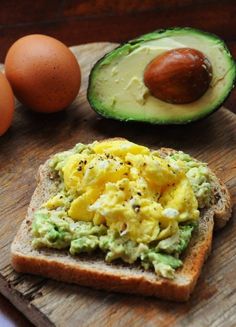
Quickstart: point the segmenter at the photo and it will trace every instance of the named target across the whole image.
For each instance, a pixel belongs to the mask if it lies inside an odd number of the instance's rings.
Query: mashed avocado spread
[[[118,259],[130,264],[137,262],[145,269],[154,269],[157,275],[166,278],[174,278],[174,270],[182,266],[180,255],[187,247],[190,241],[192,233],[197,227],[200,213],[199,209],[209,206],[211,199],[211,178],[207,166],[195,160],[182,152],[176,152],[164,158],[156,151],[151,151],[147,148],[125,140],[109,140],[100,143],[96,142],[89,145],[77,144],[73,149],[55,155],[49,162],[54,185],[57,184],[57,192],[53,191],[51,196],[35,213],[32,226],[33,246],[37,248],[44,247],[69,250],[71,255],[77,255],[81,253],[104,253],[105,261],[110,262]]]

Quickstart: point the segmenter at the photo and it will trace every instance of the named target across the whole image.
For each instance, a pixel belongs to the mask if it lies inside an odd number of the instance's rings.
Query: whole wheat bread
[[[11,259],[14,269],[19,272],[30,273],[64,281],[106,290],[128,293],[134,293],[143,295],[154,296],[165,299],[177,301],[187,301],[194,288],[201,271],[204,262],[209,254],[211,249],[213,230],[214,227],[219,228],[223,227],[230,217],[231,213],[231,204],[229,192],[223,183],[212,173],[214,196],[214,203],[210,208],[202,210],[200,220],[199,228],[195,231],[187,249],[181,257],[183,261],[183,266],[176,270],[176,275],[174,280],[162,278],[158,278],[154,272],[144,270],[138,265],[129,265],[121,262],[115,263],[106,263],[102,256],[94,255],[84,255],[72,256],[66,251],[50,249],[43,249],[37,250],[31,247],[32,238],[31,233],[31,224],[35,210],[53,194],[57,192],[55,182],[49,178],[51,173],[47,160],[44,165],[40,166],[38,177],[38,185],[32,197],[28,210],[27,216],[23,222],[11,246]],[[162,157],[174,152],[175,150],[165,148],[161,148],[160,151]]]

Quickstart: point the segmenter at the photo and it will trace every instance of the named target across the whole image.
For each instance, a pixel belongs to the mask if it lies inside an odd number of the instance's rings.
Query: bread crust
[[[214,224],[218,228],[222,228],[230,217],[231,211],[231,203],[229,193],[226,187],[216,176],[212,171],[212,177],[214,181],[214,190],[215,204],[209,208],[201,211],[201,216],[198,230],[195,231],[188,247],[183,256],[183,266],[176,270],[176,276],[174,280],[159,278],[151,271],[145,271],[137,265],[132,265],[117,263],[106,263],[102,258],[94,256],[72,256],[65,251],[50,249],[41,249],[37,250],[32,248],[31,225],[35,210],[41,206],[56,189],[55,183],[50,178],[50,169],[47,160],[44,165],[40,166],[38,177],[38,184],[33,195],[29,206],[27,215],[20,228],[11,246],[11,259],[12,265],[16,271],[43,276],[58,280],[96,288],[125,293],[132,293],[150,296],[154,296],[165,299],[175,301],[184,301],[188,300],[194,288],[201,271],[203,265],[211,250],[212,238]],[[161,148],[159,151],[163,156],[175,152],[173,149]]]

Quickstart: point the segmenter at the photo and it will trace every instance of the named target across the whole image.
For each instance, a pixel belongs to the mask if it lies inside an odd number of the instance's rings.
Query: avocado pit
[[[176,48],[156,57],[146,66],[144,73],[144,82],[152,95],[158,99],[173,104],[186,104],[198,100],[208,89],[212,79],[212,67],[210,62],[206,56],[201,52],[195,49],[189,48]]]

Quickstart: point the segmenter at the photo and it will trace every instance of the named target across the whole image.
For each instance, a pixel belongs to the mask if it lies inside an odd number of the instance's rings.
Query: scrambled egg
[[[165,239],[177,233],[181,222],[198,220],[199,216],[198,203],[186,174],[180,166],[160,157],[157,152],[150,151],[147,147],[141,146],[125,140],[109,140],[101,142],[95,142],[89,146],[91,150],[72,154],[65,159],[61,169],[62,176],[64,183],[64,191],[67,196],[58,194],[43,205],[49,209],[54,209],[63,205],[65,198],[70,198],[67,214],[75,221],[83,221],[92,222],[96,225],[104,224],[110,229],[122,235],[127,235],[130,240],[140,243],[149,243],[155,240]]]

